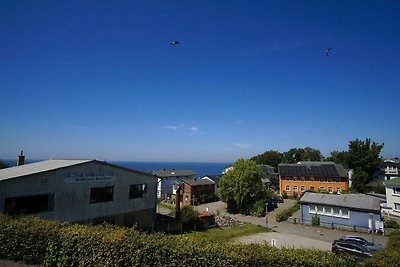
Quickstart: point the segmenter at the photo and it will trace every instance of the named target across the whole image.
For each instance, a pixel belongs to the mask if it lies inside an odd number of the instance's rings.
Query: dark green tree
[[[302,160],[305,161],[320,161],[324,158],[323,157],[321,153],[320,150],[315,149],[310,147],[305,147],[303,150]]]
[[[284,162],[284,159],[283,154],[277,151],[271,150],[265,152],[264,153],[251,158],[256,164],[263,165],[269,165],[275,168],[277,168],[280,163]]]
[[[373,180],[373,174],[376,170],[380,162],[381,162],[380,153],[384,145],[385,144],[379,144],[375,142],[371,142],[371,139],[368,138],[364,141],[357,139],[349,142],[348,161],[348,167],[354,170],[354,173],[352,179],[353,183],[352,187],[361,192],[365,192],[367,184]]]
[[[350,167],[349,166],[349,152],[347,151],[333,151],[332,153],[331,151],[331,156],[326,159],[327,161],[331,161],[337,164],[341,164],[342,165],[346,168]]]
[[[0,169],[7,168],[9,167],[6,163],[0,160]]]
[[[224,174],[221,178],[219,184],[219,189],[218,193],[221,200],[227,203],[228,211],[237,212],[244,214],[249,214],[257,201],[265,197],[263,186],[261,179],[263,175],[260,169],[256,165],[254,161],[241,159],[233,163],[233,169]]]
[[[194,210],[192,206],[186,205],[181,208],[180,217],[181,215],[181,221],[182,225],[185,230],[192,229],[193,229],[196,224],[199,217],[197,210]]]
[[[323,157],[320,151],[320,150],[315,149],[310,147],[306,147],[304,148],[293,148],[288,151],[283,153],[284,158],[286,163],[296,163],[300,161],[320,161],[324,158]]]

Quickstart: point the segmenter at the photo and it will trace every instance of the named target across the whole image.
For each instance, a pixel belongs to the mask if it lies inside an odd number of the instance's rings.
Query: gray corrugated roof
[[[300,202],[305,203],[322,204],[334,206],[344,207],[356,209],[375,211],[380,211],[380,201],[378,198],[362,194],[343,194],[339,195],[333,194],[325,194],[306,192],[302,198]]]
[[[184,182],[190,185],[190,186],[205,185],[215,184],[215,182],[205,179],[192,179],[194,180],[190,179],[192,180],[182,180],[182,182]]]
[[[393,178],[395,179],[388,180],[383,182],[385,186],[400,186],[400,178]]]
[[[160,177],[166,178],[167,177],[183,177],[196,175],[197,174],[190,170],[185,170],[164,169],[156,171],[151,171],[151,173]]]
[[[45,161],[37,162],[24,165],[11,167],[0,170],[0,181],[18,177],[29,175],[42,172],[53,170],[70,166],[85,163],[93,160],[47,160]]]
[[[284,176],[312,176],[335,177],[348,177],[346,171],[343,166],[339,164],[311,162],[311,165],[306,162],[299,164],[279,164],[278,169],[279,175]]]

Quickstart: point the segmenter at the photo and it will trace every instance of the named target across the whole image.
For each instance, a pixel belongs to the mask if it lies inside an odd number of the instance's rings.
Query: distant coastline
[[[196,176],[199,177],[206,175],[220,175],[224,171],[226,167],[233,163],[225,162],[215,162],[217,163],[209,162],[152,162],[130,161],[108,161],[109,163],[144,172],[147,172],[164,169],[191,170],[196,173]],[[1,160],[10,166],[16,166],[16,160],[10,159],[3,159]],[[37,162],[42,160],[26,160],[26,164]]]

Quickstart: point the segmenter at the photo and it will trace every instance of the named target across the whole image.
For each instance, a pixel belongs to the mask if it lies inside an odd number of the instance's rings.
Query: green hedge
[[[277,222],[285,221],[297,211],[300,209],[300,205],[298,204],[297,204],[292,207],[288,209],[285,209],[279,213],[277,213],[275,217]]]
[[[299,249],[278,249],[265,245],[255,244],[249,245],[229,243],[220,243],[207,240],[199,239],[184,235],[172,236],[161,234],[148,234],[138,231],[133,228],[124,228],[108,225],[91,226],[47,221],[29,217],[15,218],[0,215],[0,258],[24,262],[30,264],[40,264],[46,266],[197,266],[350,266],[359,266],[358,262],[349,258],[342,258],[326,251]]]

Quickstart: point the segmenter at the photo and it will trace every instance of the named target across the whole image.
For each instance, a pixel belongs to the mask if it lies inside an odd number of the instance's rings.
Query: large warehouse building
[[[155,226],[156,214],[156,203],[157,181],[156,176],[95,160],[48,160],[0,170],[0,211],[6,214],[15,215],[33,215],[46,219],[76,222],[100,222],[104,221],[127,226],[136,225],[140,228],[150,229]]]

